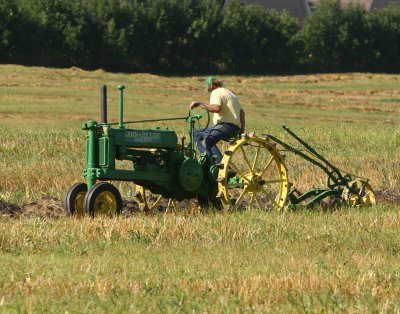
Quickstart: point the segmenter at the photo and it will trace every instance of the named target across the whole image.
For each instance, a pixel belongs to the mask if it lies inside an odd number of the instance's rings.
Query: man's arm
[[[244,133],[245,127],[245,113],[243,109],[241,109],[240,112],[240,119],[241,127],[240,132],[241,134]]]
[[[200,102],[192,102],[190,105],[190,109],[193,109],[200,106],[201,107],[209,111],[214,113],[218,113],[221,112],[221,107],[220,105],[204,103]]]

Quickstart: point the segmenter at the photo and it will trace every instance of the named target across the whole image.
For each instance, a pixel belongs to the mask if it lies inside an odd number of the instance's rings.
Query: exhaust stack
[[[107,124],[107,89],[106,85],[102,85],[101,88],[101,123],[103,124]]]

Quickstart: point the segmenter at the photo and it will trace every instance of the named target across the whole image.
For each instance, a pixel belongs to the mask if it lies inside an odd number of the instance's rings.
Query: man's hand
[[[193,109],[199,106],[200,106],[200,104],[202,103],[198,102],[193,101],[192,103],[191,101],[190,107],[189,105],[190,109]]]

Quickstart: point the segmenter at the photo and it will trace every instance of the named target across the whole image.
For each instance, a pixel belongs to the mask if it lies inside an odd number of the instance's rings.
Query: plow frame
[[[327,187],[311,189],[303,193],[290,183],[290,188],[287,196],[288,200],[287,209],[293,209],[312,208],[320,203],[325,199],[329,197],[333,197],[330,203],[338,205],[346,201],[344,195],[360,193],[358,192],[352,183],[356,181],[364,185],[373,192],[368,182],[368,179],[358,176],[353,175],[348,172],[341,170],[316,151],[313,147],[298,136],[298,135],[285,125],[281,127],[294,139],[304,147],[301,149],[296,148],[289,144],[284,142],[273,136],[268,134],[265,136],[284,148],[279,151],[292,153],[321,169],[327,176]],[[372,203],[376,203],[374,197],[371,197]]]

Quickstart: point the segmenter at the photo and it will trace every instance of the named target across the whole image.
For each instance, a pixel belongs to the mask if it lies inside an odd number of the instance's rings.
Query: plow
[[[118,122],[109,123],[107,117],[107,98],[105,85],[101,90],[101,119],[99,123],[93,120],[83,123],[82,128],[86,133],[86,165],[82,172],[86,182],[75,183],[66,192],[63,199],[64,210],[70,215],[75,216],[115,215],[121,212],[123,205],[121,193],[110,181],[122,181],[134,183],[134,198],[141,210],[146,211],[161,207],[165,209],[177,207],[180,202],[193,201],[202,206],[211,206],[223,210],[254,208],[269,210],[312,208],[324,203],[354,207],[368,206],[375,203],[375,196],[368,179],[353,175],[336,167],[290,129],[284,125],[284,130],[295,140],[303,146],[301,150],[271,135],[266,134],[259,136],[252,132],[225,139],[227,148],[224,152],[221,163],[215,164],[212,158],[197,151],[194,139],[194,130],[205,128],[210,120],[209,111],[190,110],[186,116],[170,118],[124,121],[124,86],[120,85],[118,89],[119,99],[119,113]],[[285,157],[287,153],[294,154],[321,169],[327,176],[326,187],[315,188],[302,193],[290,182]],[[157,126],[148,128],[137,128],[133,126],[154,123],[164,123],[169,121],[181,121],[187,124],[187,135],[179,137],[175,131]],[[121,162],[128,163],[128,167],[121,167]]]
[[[300,148],[296,148],[289,144],[282,141],[271,135],[267,135],[268,138],[280,146],[280,152],[288,152],[296,155],[322,170],[326,176],[326,187],[314,188],[302,193],[294,186],[290,184],[290,188],[287,195],[288,199],[287,206],[288,209],[309,208],[319,205],[323,202],[329,206],[340,206],[344,205],[350,207],[356,207],[369,206],[375,204],[375,194],[367,178],[361,177],[339,169],[319,153],[290,129],[286,125],[282,128],[295,140],[303,146]]]

